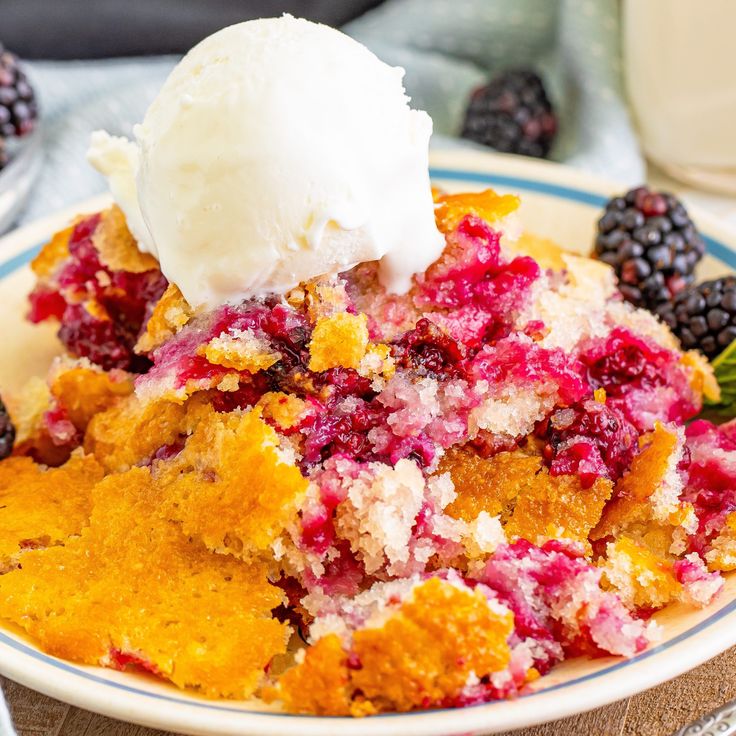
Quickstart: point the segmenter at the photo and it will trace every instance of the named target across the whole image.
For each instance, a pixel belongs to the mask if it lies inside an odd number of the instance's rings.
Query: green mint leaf
[[[721,415],[736,416],[736,339],[728,347],[713,360],[712,364],[716,378],[721,389],[721,402],[705,402]]]

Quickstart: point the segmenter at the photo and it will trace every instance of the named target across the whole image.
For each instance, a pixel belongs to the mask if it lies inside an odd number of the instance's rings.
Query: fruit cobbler
[[[33,379],[0,411],[0,615],[23,630],[46,652],[75,662],[141,671],[213,698],[261,698],[288,711],[328,715],[358,715],[470,704],[514,696],[567,657],[638,654],[658,635],[652,612],[676,601],[705,607],[720,593],[724,572],[736,568],[736,425],[696,418],[720,393],[710,363],[698,349],[686,351],[662,319],[625,301],[618,289],[614,263],[571,255],[547,240],[518,232],[517,197],[489,192],[435,195],[436,224],[447,241],[442,255],[400,296],[384,290],[373,261],[301,284],[284,295],[267,295],[211,309],[193,309],[148,254],[140,252],[118,207],[80,218],[50,240],[32,264],[38,281],[29,297],[31,321],[56,320],[63,350],[45,380]],[[652,269],[634,247],[623,277]],[[618,226],[610,215],[600,232],[607,237]]]

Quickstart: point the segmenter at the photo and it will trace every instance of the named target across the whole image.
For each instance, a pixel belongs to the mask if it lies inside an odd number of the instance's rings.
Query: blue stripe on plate
[[[38,253],[42,246],[40,245],[36,245],[25,250],[4,262],[0,263],[0,279],[5,278],[33,259]]]
[[[707,250],[709,253],[723,262],[733,269],[736,269],[736,252],[720,241],[708,236],[704,236]]]
[[[430,168],[431,178],[487,184],[544,194],[598,208],[605,204],[607,197],[584,190],[541,181],[512,176],[438,168]],[[237,709],[194,699],[185,699],[147,691],[121,683],[111,681],[99,676],[79,669],[73,665],[49,656],[20,641],[0,632],[1,643],[29,657],[86,680],[147,698],[206,709],[238,713]],[[652,648],[633,658],[621,660],[605,669],[545,688],[539,692],[544,693],[562,689],[602,677],[612,672],[623,669],[665,651],[708,628],[736,610],[735,599],[703,621],[665,643]],[[41,246],[37,245],[25,250],[0,264],[0,279],[7,277],[27,263],[37,254]],[[710,253],[730,266],[736,268],[736,253],[723,243],[707,236],[706,243]],[[306,717],[301,715],[256,711],[242,711],[273,717]],[[402,714],[383,714],[378,718],[399,718],[416,714],[406,713]],[[466,707],[490,707],[504,701]],[[525,698],[534,697],[534,692],[519,697]]]
[[[478,172],[469,172],[451,169],[435,168],[430,168],[430,178],[488,184],[492,184],[513,189],[519,189],[553,196],[600,208],[604,206],[607,200],[605,196],[579,189],[546,182],[499,174],[490,174]]]

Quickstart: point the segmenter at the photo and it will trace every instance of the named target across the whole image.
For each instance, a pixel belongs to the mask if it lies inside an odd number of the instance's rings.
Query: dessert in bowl
[[[8,398],[16,434],[13,455],[0,462],[3,501],[0,614],[57,657],[122,669],[136,668],[212,698],[260,697],[291,712],[350,716],[462,705],[515,696],[565,658],[609,654],[631,657],[658,637],[651,613],[675,601],[705,607],[717,596],[733,558],[734,428],[694,419],[719,390],[710,365],[697,351],[684,351],[660,319],[623,301],[610,265],[572,254],[520,231],[514,195],[430,193],[425,159],[408,157],[410,180],[423,166],[425,181],[412,194],[406,220],[372,217],[375,208],[399,206],[378,187],[357,192],[330,179],[322,191],[349,195],[335,215],[315,196],[322,217],[302,217],[294,239],[275,229],[282,247],[248,240],[247,227],[278,217],[278,204],[243,213],[239,240],[202,242],[207,222],[239,217],[239,198],[201,188],[195,205],[164,185],[168,171],[189,171],[194,164],[148,138],[144,125],[136,145],[100,137],[92,159],[109,174],[118,205],[80,218],[49,241],[32,265],[38,281],[30,296],[32,321],[57,320],[64,352],[43,380]],[[403,102],[392,128],[405,124],[408,143],[425,148],[429,131]],[[197,110],[201,97],[176,87],[185,109],[170,124],[186,138],[187,111]],[[277,33],[314,33],[304,22],[280,19]],[[199,150],[198,164],[215,173],[220,151]],[[162,222],[146,214],[156,197],[171,209]],[[355,164],[399,175],[373,156]],[[201,68],[227,67],[230,56],[222,53]],[[252,165],[260,150],[256,142],[240,166]],[[236,248],[240,267],[227,257]]]

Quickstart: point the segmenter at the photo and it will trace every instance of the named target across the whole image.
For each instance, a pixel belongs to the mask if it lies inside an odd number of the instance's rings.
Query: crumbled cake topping
[[[498,453],[487,459],[481,457],[471,448],[449,451],[439,468],[449,471],[455,485],[457,496],[447,509],[448,513],[471,523],[482,513],[500,517],[506,534],[510,539],[523,538],[536,543],[543,543],[549,539],[566,538],[585,543],[592,528],[599,522],[605,503],[612,495],[612,482],[598,478],[590,488],[584,488],[577,476],[567,475],[552,476],[543,466],[541,457],[519,451]]]
[[[69,255],[69,241],[75,227],[71,226],[67,228],[59,231],[53,235],[49,242],[44,245],[41,250],[31,263],[31,268],[36,276],[40,279],[45,279],[51,276],[58,267]]]
[[[274,365],[281,357],[280,353],[271,349],[270,345],[266,340],[255,335],[253,331],[247,329],[227,332],[213,338],[197,352],[202,355],[212,364],[250,373],[257,373]]]
[[[346,500],[338,507],[335,522],[336,529],[340,536],[349,540],[354,551],[360,551],[366,574],[373,574],[385,566],[390,573],[395,563],[406,563],[409,559],[409,543],[415,518],[419,512],[425,497],[425,479],[416,464],[406,459],[402,459],[392,468],[380,463],[371,464],[358,472],[348,485]]]
[[[508,521],[520,491],[534,479],[541,468],[541,459],[518,450],[513,452],[500,452],[487,459],[482,458],[473,448],[467,447],[449,449],[440,465],[439,472],[449,472],[455,488],[456,498],[447,508],[447,512],[451,515],[469,522],[477,518],[480,513],[485,512],[492,516],[500,516],[502,521]]]
[[[74,361],[59,361],[52,366],[49,376],[50,392],[58,407],[62,409],[71,422],[79,432],[84,433],[89,423],[94,416],[117,404],[122,399],[133,393],[133,383],[127,373],[115,370],[104,372],[85,359]]]
[[[188,322],[192,315],[191,309],[176,285],[169,284],[159,300],[155,304],[145,326],[145,330],[139,337],[135,345],[135,352],[142,354],[146,354],[151,352],[180,330]]]
[[[344,311],[328,317],[321,317],[316,321],[309,346],[310,357],[308,366],[311,371],[318,372],[340,367],[351,369],[359,368],[367,350],[369,338],[366,315],[354,315]]]
[[[632,461],[630,470],[616,484],[616,497],[606,508],[600,524],[593,534],[596,539],[620,533],[638,522],[663,522],[685,520],[676,514],[680,507],[680,498],[683,488],[683,480],[680,474],[684,438],[679,431],[674,431],[658,423],[653,431],[642,436],[639,441],[640,449]]]
[[[263,417],[281,431],[291,430],[298,427],[310,410],[309,403],[293,395],[283,392],[277,391],[275,392],[267,392],[260,397],[256,406],[260,408]]]
[[[419,707],[441,706],[461,692],[471,675],[483,679],[506,667],[510,656],[508,640],[513,628],[513,615],[504,607],[490,602],[480,590],[452,585],[435,577],[414,587],[399,607],[381,626],[360,628],[353,633],[350,647],[346,651],[336,634],[328,634],[308,650],[304,661],[283,675],[271,697],[282,699],[290,710],[328,715],[365,715],[387,710],[404,711]],[[396,641],[402,642],[401,648],[396,647]]]
[[[500,195],[489,189],[475,193],[448,194],[437,192],[435,199],[435,215],[438,228],[445,233],[449,233],[455,230],[462,219],[470,214],[492,224],[508,216],[518,209],[520,203],[518,198],[514,195]]]
[[[0,575],[16,566],[23,550],[47,547],[64,543],[68,537],[78,534],[89,518],[92,505],[92,488],[96,482],[102,479],[103,470],[93,457],[76,454],[62,467],[45,469],[32,461],[29,457],[12,457],[0,463]]]
[[[269,612],[282,601],[279,590],[267,583],[265,566],[258,563],[247,565],[230,556],[213,555],[181,533],[177,525],[159,516],[159,499],[147,469],[136,468],[119,475],[108,476],[93,488],[93,509],[88,526],[66,544],[23,552],[21,567],[0,577],[0,614],[24,628],[52,654],[90,664],[104,664],[122,669],[131,662],[182,687],[192,687],[209,696],[249,697],[263,678],[263,669],[275,655],[285,650],[286,630]]]
[[[622,535],[613,542],[609,543],[606,550],[606,561],[603,568],[606,582],[616,591],[624,603],[633,608],[640,607],[656,609],[682,596],[682,587],[676,576],[672,561],[658,555],[646,546]]]
[[[141,273],[154,269],[158,269],[158,263],[154,257],[140,251],[134,238],[127,226],[124,214],[117,205],[113,205],[102,213],[99,224],[93,237],[93,243],[99,254],[100,260],[107,268],[113,271],[123,271],[131,273]]]
[[[262,420],[258,408],[242,413],[220,414],[210,409],[203,412],[180,451],[168,461],[153,461],[153,478],[162,490],[161,501],[165,515],[174,521],[179,522],[184,533],[203,542],[206,547],[216,552],[227,552],[247,560],[266,550],[293,517],[306,490],[307,482],[285,452],[280,450],[277,433]]]
[[[549,269],[553,271],[562,271],[565,267],[564,256],[568,255],[558,244],[551,240],[528,232],[522,232],[516,240],[507,241],[503,244],[514,253],[530,256],[544,269]]]

